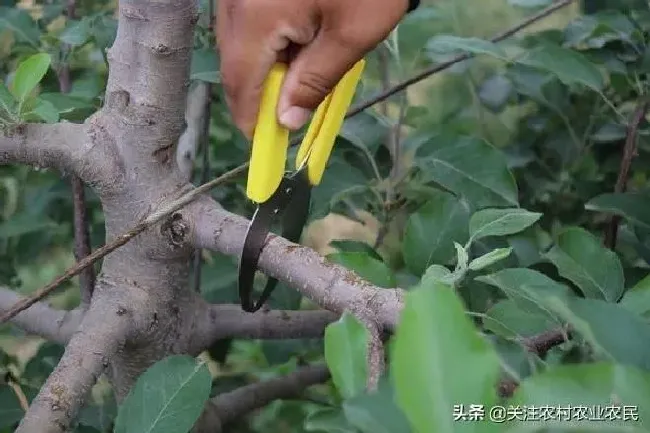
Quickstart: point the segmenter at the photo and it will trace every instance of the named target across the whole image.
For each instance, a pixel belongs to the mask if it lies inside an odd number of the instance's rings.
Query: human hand
[[[278,61],[287,62],[289,66],[278,103],[278,121],[293,131],[306,123],[313,111],[353,65],[385,38],[404,16],[410,4],[408,0],[218,0],[216,33],[221,62],[221,79],[235,124],[250,140],[255,126],[264,81],[273,64]]]

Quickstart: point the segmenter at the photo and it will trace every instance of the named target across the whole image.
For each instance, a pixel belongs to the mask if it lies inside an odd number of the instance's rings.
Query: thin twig
[[[11,388],[15,394],[19,402],[21,409],[26,413],[29,408],[29,402],[19,382],[14,379],[12,375],[8,374],[7,377],[7,383]]]
[[[529,337],[523,338],[519,341],[529,352],[534,353],[543,358],[552,348],[561,344],[567,341],[571,338],[570,330],[566,328],[557,328]]]
[[[628,125],[626,139],[624,144],[623,153],[620,166],[619,173],[614,190],[615,193],[622,193],[626,191],[628,177],[633,158],[637,155],[637,149],[638,129],[648,110],[649,101],[644,98],[638,105],[634,113],[631,121]],[[604,246],[613,250],[616,246],[617,236],[621,217],[613,214],[609,219],[605,232]]]
[[[80,178],[73,176],[71,180],[73,200],[74,238],[74,254],[77,262],[91,254],[91,248],[88,219],[84,188],[84,184]],[[95,283],[95,273],[93,267],[89,266],[82,271],[79,276],[79,281],[81,293],[81,300],[83,305],[88,305],[91,299]]]
[[[74,252],[76,261],[78,262],[91,253],[91,249],[87,211],[83,181],[78,177],[74,175],[71,178],[71,186],[73,201]],[[82,306],[90,303],[95,282],[95,276],[93,266],[85,268],[80,274],[79,279]],[[60,92],[64,94],[69,93],[71,89],[70,66],[67,57],[71,51],[71,47],[67,44],[63,44],[62,49],[65,54],[65,60],[58,72],[58,77]],[[68,20],[75,19],[76,11],[75,0],[68,0],[66,10],[66,15]]]
[[[212,84],[209,82],[205,82],[206,88],[203,117],[203,126],[201,134],[202,144],[202,168],[199,180],[199,184],[203,184],[207,181],[210,174],[209,153],[210,148],[209,143],[209,134],[211,115],[211,104]],[[194,252],[193,273],[193,287],[195,292],[200,292],[202,259],[202,250],[197,248]],[[209,22],[207,31],[210,35],[214,33],[215,16],[214,15],[214,2],[210,0],[208,10],[209,18]]]
[[[388,56],[387,49],[383,44],[378,45],[377,53],[379,66],[379,70],[381,86],[382,91],[387,91],[390,87],[390,77],[389,60]],[[388,116],[389,113],[388,108],[388,103],[385,99],[379,107],[380,111],[384,116]]]
[[[160,221],[170,214],[180,209],[201,195],[215,187],[235,178],[247,170],[250,162],[246,162],[215,179],[196,188],[177,200],[153,212],[130,230],[119,236],[112,242],[101,247],[67,270],[61,275],[29,297],[18,303],[0,317],[0,324],[5,322],[49,294],[61,284],[95,262],[126,243],[152,225]],[[403,81],[390,89],[354,107],[346,114],[346,118],[354,116],[375,104],[436,73],[444,70],[464,60],[470,59],[470,55],[460,55],[448,61],[428,69],[407,80]],[[514,34],[524,28],[542,19],[556,11],[574,2],[576,0],[561,0],[493,38],[493,43],[502,40]],[[299,138],[293,140],[292,145],[299,143]]]
[[[568,327],[562,327],[540,333],[529,337],[521,338],[517,341],[529,352],[535,354],[543,359],[551,349],[571,339],[571,329]],[[512,396],[520,383],[511,376],[500,381],[498,385],[498,392],[501,397],[506,398]]]

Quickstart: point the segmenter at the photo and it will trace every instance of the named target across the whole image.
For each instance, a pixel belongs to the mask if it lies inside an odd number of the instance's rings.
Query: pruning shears
[[[282,236],[292,242],[298,242],[308,217],[312,188],[320,183],[335,142],[365,65],[363,58],[353,66],[317,108],[297,153],[294,171],[284,173],[289,145],[289,130],[277,122],[276,107],[287,67],[285,63],[276,63],[265,80],[256,127],[254,131],[246,191],[248,198],[258,205],[249,225],[239,264],[239,294],[242,310],[253,313],[260,309],[268,299],[277,284],[277,279],[269,278],[261,295],[255,304],[252,299],[253,285],[260,255],[275,218],[282,215]]]

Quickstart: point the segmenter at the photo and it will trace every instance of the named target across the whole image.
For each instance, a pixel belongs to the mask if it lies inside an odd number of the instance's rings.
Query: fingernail
[[[290,107],[281,114],[279,118],[279,122],[286,127],[293,130],[299,129],[301,127],[307,122],[311,115],[311,111],[307,109],[300,107],[294,106]]]

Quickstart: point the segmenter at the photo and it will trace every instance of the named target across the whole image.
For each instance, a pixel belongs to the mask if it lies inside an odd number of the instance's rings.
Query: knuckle
[[[306,71],[298,78],[298,84],[299,86],[309,99],[314,99],[326,95],[333,89],[333,85],[332,81],[317,71]]]

